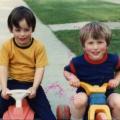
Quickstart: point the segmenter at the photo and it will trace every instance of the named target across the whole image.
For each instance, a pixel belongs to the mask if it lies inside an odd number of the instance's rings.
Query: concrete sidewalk
[[[56,31],[69,30],[80,30],[81,28],[82,27],[86,24],[90,22],[91,21],[86,21],[82,22],[71,23],[59,24],[52,24],[47,26],[53,31],[56,32]],[[110,29],[120,29],[120,22],[102,22],[105,24],[108,26],[109,26]]]
[[[104,1],[116,4],[120,4],[120,0],[101,0]]]
[[[75,89],[69,86],[67,82],[63,76],[63,69],[64,65],[68,63],[72,56],[74,56],[74,54],[56,38],[56,37],[46,25],[42,24],[42,22],[37,19],[37,23],[36,28],[34,35],[36,38],[40,38],[45,44],[47,51],[49,60],[49,64],[47,68],[46,69],[45,76],[42,84],[45,90],[51,105],[54,112],[55,114],[56,106],[59,104],[68,104],[69,100],[71,99],[71,95],[73,94]],[[0,0],[0,23],[1,27],[0,32],[0,41],[1,43],[6,39],[11,36],[7,27],[7,18],[9,14],[13,8],[21,5],[29,7],[21,0]]]

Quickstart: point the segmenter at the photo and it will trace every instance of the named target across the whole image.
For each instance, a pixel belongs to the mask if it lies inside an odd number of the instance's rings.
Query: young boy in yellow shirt
[[[32,11],[27,8],[23,6],[20,6],[13,9],[8,18],[8,27],[10,31],[13,35],[13,37],[7,40],[2,46],[0,52],[0,73],[1,85],[2,89],[0,99],[0,118],[2,118],[4,112],[7,110],[8,106],[14,102],[12,98],[9,97],[7,93],[9,90],[16,89],[26,89],[30,91],[29,97],[27,99],[30,106],[33,110],[35,113],[35,118],[42,120],[55,120],[55,117],[52,112],[49,103],[42,87],[41,84],[43,78],[45,67],[48,63],[47,55],[43,44],[40,40],[36,40],[36,39],[32,37],[32,32],[34,32],[36,23],[36,19]]]

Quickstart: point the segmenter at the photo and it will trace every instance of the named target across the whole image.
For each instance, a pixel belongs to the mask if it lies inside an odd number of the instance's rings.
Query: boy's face
[[[16,43],[21,46],[24,46],[29,44],[31,40],[32,31],[32,27],[29,27],[25,19],[24,19],[20,21],[19,24],[20,27],[18,28],[14,26],[13,27],[12,31],[10,31],[14,34],[13,35],[15,38]]]
[[[105,40],[106,39],[99,39],[97,40],[90,38],[89,39],[85,41],[84,50],[85,53],[87,53],[88,57],[92,60],[96,61],[102,59],[104,55],[107,51],[108,47],[107,48],[107,44]]]

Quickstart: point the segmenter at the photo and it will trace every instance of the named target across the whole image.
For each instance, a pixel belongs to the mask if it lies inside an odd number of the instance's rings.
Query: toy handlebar
[[[27,90],[19,89],[14,89],[16,90],[11,90],[7,92],[7,94],[14,98],[16,102],[16,107],[21,107],[22,102],[23,98],[24,98],[30,94],[31,93]]]
[[[93,94],[92,93],[105,93],[108,86],[108,83],[104,83],[102,86],[99,86],[99,85],[91,85],[89,83],[86,83],[81,81],[79,82],[79,85],[77,86],[82,87],[86,91],[87,95]],[[69,81],[73,79],[78,79],[78,81],[80,80],[74,75],[68,72],[68,73],[67,72],[64,72],[64,76],[66,76],[66,78],[69,78],[67,79]],[[69,73],[69,74],[68,73]]]
[[[88,95],[89,95],[93,93],[105,93],[108,86],[108,83],[104,83],[102,86],[96,85],[91,85],[87,83],[83,82],[80,82],[80,87],[84,88],[87,94]]]

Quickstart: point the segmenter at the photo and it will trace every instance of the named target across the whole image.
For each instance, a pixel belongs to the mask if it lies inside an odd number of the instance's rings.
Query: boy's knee
[[[87,96],[85,93],[79,93],[75,95],[74,98],[73,103],[75,107],[76,108],[80,108],[86,106],[87,106],[88,97]]]
[[[110,107],[111,108],[115,108],[120,109],[120,94],[115,93],[111,94],[108,98],[108,103]]]

